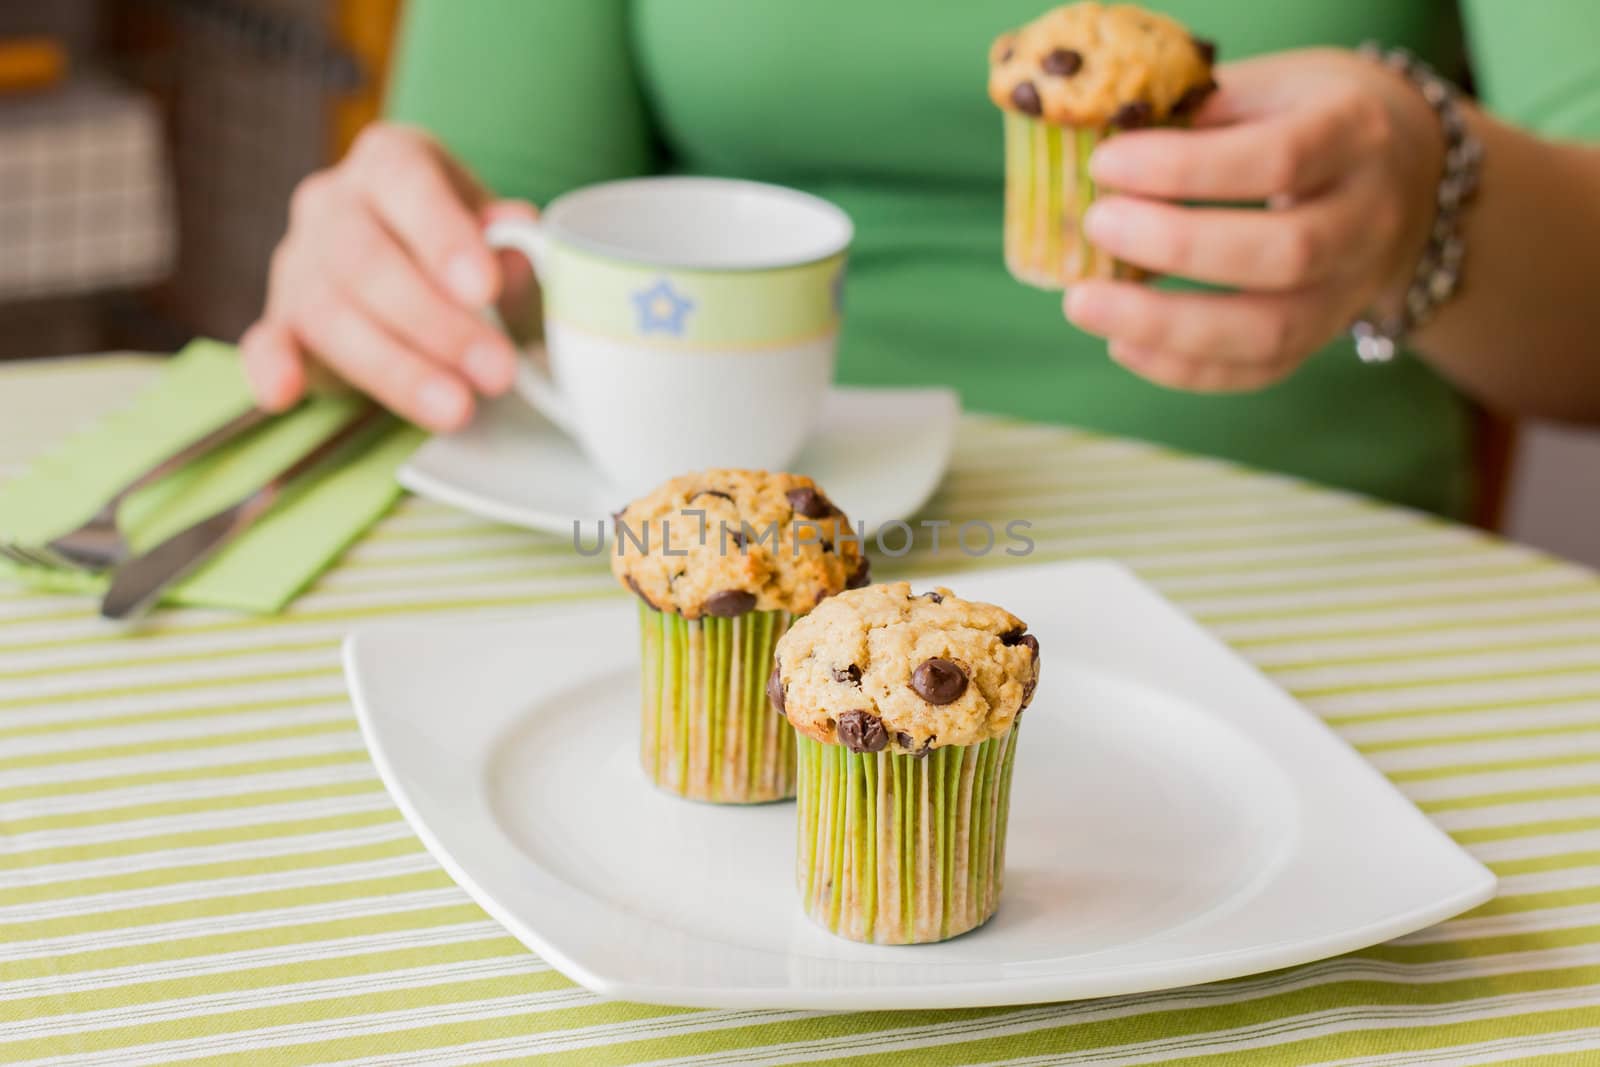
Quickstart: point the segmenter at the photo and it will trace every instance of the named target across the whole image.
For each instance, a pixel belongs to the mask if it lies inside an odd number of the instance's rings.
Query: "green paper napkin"
[[[188,345],[127,408],[104,419],[38,460],[26,473],[0,488],[0,537],[40,545],[86,521],[117,490],[170,453],[246,410],[252,402],[233,347],[204,339]],[[256,612],[278,612],[390,506],[400,494],[394,471],[424,438],[421,430],[388,418],[352,446],[341,461],[325,465],[299,481],[271,512],[196,572],[167,592],[166,601]],[[353,395],[319,396],[129,498],[120,512],[120,526],[136,551],[143,550],[254,491],[357,414],[366,402]],[[93,592],[105,589],[104,576],[22,567],[0,559],[0,573],[41,588]]]

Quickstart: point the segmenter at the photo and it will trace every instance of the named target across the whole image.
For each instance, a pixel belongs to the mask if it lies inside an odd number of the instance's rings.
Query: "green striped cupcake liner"
[[[981,925],[994,914],[1003,885],[1005,841],[1017,726],[1004,735],[976,745],[935,748],[923,757],[885,752],[855,753],[842,746],[818,742],[798,732],[798,884],[806,914],[831,932],[852,940],[882,944],[907,944],[946,940]]]
[[[1110,131],[1090,128],[1061,127],[1013,112],[1005,112],[1005,256],[1008,269],[1017,280],[1040,288],[1059,290],[1077,280],[1088,278],[1144,278],[1145,272],[1106,254],[1083,237],[1081,227],[1083,216],[1096,197],[1095,185],[1088,172],[1089,156]]]
[[[765,689],[776,643],[792,621],[788,612],[752,612],[733,618],[705,617],[693,620],[639,604],[642,656],[641,763],[647,776],[661,789],[689,799],[730,804],[759,803],[790,798],[794,793],[795,765],[794,730],[769,704]]]

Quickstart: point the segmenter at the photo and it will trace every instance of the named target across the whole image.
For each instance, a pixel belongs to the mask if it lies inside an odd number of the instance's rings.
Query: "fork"
[[[51,569],[99,572],[115,566],[129,557],[131,549],[117,526],[117,513],[125,499],[137,491],[157,481],[226,442],[252,429],[271,417],[266,411],[252,407],[221,426],[180,448],[128,483],[105,502],[96,514],[75,530],[57,537],[44,546],[30,545],[0,539],[0,555],[22,565]]]

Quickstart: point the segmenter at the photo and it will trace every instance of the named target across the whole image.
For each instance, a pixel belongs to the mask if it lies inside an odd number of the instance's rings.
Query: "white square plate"
[[[612,489],[575,443],[513,394],[485,405],[471,425],[458,433],[433,437],[400,467],[396,477],[405,488],[425,497],[500,522],[570,536],[577,521],[586,529],[627,502],[625,493]],[[933,495],[948,465],[960,413],[959,397],[951,389],[834,388],[830,389],[811,440],[786,469],[813,477],[846,514],[867,522],[869,533],[884,523],[911,516]]]
[[[997,917],[975,932],[939,945],[889,947],[851,944],[803,917],[793,884],[793,804],[732,808],[690,803],[656,791],[637,768],[636,608],[629,602],[480,625],[392,625],[358,631],[346,645],[346,670],[362,728],[384,781],[430,851],[481,905],[541,956],[594,992],[629,1000],[723,1008],[904,1009],[1024,1003],[1131,993],[1223,979],[1340,954],[1428,926],[1491,898],[1496,878],[1451,841],[1324,724],[1118,565],[1076,563],[978,572],[943,581],[965,597],[1002,604],[1027,621],[1043,646],[1042,684],[1022,726],[1011,805],[1006,881]]]

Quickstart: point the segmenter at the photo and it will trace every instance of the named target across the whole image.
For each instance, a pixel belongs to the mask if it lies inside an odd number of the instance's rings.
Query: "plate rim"
[[[419,458],[429,448],[452,435],[435,434],[431,436],[399,465],[394,476],[402,489],[451,508],[511,526],[544,533],[568,534],[573,516],[560,516],[554,512],[536,512],[461,488],[455,483],[435,476],[419,465]],[[875,516],[869,535],[887,523],[910,518],[931,500],[949,469],[957,433],[964,411],[959,391],[945,386],[877,386],[832,384],[827,391],[830,399],[836,396],[887,395],[922,398],[938,402],[942,413],[937,447],[925,451],[935,461],[929,463],[909,506],[899,509],[900,514]],[[584,523],[600,515],[576,517]],[[517,402],[513,396],[502,401]],[[534,517],[545,516],[546,522]]]
[[[1159,604],[1233,662],[1275,689],[1333,743],[1342,748],[1444,845],[1464,859],[1475,879],[1448,896],[1381,919],[1318,936],[1205,953],[1176,960],[1133,961],[1088,974],[1077,972],[900,986],[844,985],[798,991],[792,987],[751,987],[712,983],[643,982],[596,972],[505,905],[458,860],[418,810],[384,742],[360,666],[363,645],[383,634],[423,634],[445,629],[497,629],[528,625],[528,617],[502,617],[433,622],[414,620],[385,621],[357,627],[342,642],[341,661],[363,739],[389,795],[436,862],[490,916],[561,973],[597,995],[640,1003],[724,1009],[857,1010],[941,1009],[1031,1004],[1161,991],[1262,973],[1338,956],[1426,928],[1494,898],[1499,878],[1423,813],[1403,792],[1315,713],[1121,563],[1113,560],[1085,559],[1010,566],[997,574],[1064,569],[1110,572]],[[571,896],[591,900],[591,896],[530,859],[543,876]],[[615,604],[600,602],[578,606],[581,613],[615,614]],[[1264,748],[1275,768],[1285,772],[1280,753]],[[952,581],[936,575],[919,581]]]

